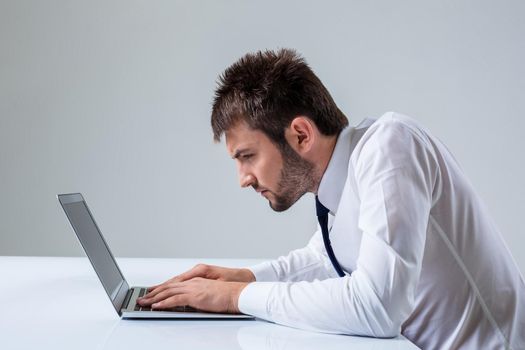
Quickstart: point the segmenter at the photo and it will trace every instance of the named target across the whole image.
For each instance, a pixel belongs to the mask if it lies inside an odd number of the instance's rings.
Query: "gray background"
[[[489,207],[522,271],[525,270],[524,232],[522,219],[525,214],[523,179],[525,175],[523,149],[525,73],[524,1],[335,1],[327,2],[287,1],[10,1],[0,0],[0,255],[78,255],[83,254],[56,200],[55,193],[83,192],[116,256],[167,257],[274,257],[305,244],[316,226],[312,195],[305,196],[292,210],[279,214],[272,212],[263,198],[238,186],[234,162],[227,155],[224,145],[213,144],[209,119],[213,91],[218,73],[246,52],[266,48],[293,47],[303,54],[354,125],[364,118],[393,110],[415,117],[448,145]]]

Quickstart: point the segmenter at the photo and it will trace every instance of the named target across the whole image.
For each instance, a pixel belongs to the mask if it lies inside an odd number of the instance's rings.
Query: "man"
[[[241,187],[251,187],[267,199],[273,211],[285,211],[307,192],[315,193],[319,228],[306,247],[293,251],[286,256],[246,269],[237,269],[200,265],[155,287],[139,302],[161,309],[182,305],[218,312],[241,312],[281,324],[322,332],[381,337],[394,337],[400,333],[422,348],[470,348],[474,349],[525,348],[525,284],[494,223],[455,160],[443,144],[415,121],[392,111],[375,120],[368,119],[355,127],[347,127],[348,121],[335,104],[327,90],[301,57],[291,50],[250,53],[228,68],[220,78],[212,110],[212,126],[216,142],[224,133],[228,152],[237,163]]]

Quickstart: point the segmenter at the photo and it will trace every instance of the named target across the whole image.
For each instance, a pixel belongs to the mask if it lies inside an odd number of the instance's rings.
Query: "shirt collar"
[[[348,165],[351,154],[357,142],[366,130],[375,120],[367,118],[361,122],[358,126],[354,127],[350,126],[342,130],[338,137],[328,165],[321,179],[318,189],[317,194],[320,202],[329,209],[331,214],[335,216],[348,175]]]

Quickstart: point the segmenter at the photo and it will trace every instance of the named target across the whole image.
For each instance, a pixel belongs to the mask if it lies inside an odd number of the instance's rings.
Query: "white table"
[[[116,313],[87,258],[15,257],[0,257],[0,349],[125,349],[281,349],[324,349],[418,349],[405,338],[385,339],[322,334],[298,330],[259,320],[225,320],[221,321],[197,320],[121,320]],[[140,259],[122,258],[117,260],[130,285],[150,285],[155,284],[187,269],[199,262],[228,266],[246,266],[257,262],[257,260],[240,260]]]

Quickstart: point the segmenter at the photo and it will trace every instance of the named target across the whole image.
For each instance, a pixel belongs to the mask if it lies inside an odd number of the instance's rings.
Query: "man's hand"
[[[182,282],[198,277],[222,281],[241,282],[251,282],[255,281],[255,277],[249,269],[241,268],[229,268],[204,264],[198,264],[191,269],[183,273],[172,278],[161,284],[154,286],[148,288],[148,294],[145,296],[155,295],[158,288],[168,285],[174,282]]]
[[[241,292],[248,282],[229,282],[196,277],[182,282],[167,282],[155,288],[154,292],[149,293],[144,297],[138,300],[138,303],[143,306],[150,306],[154,309],[169,309],[178,306],[183,306],[187,305],[200,310],[225,313],[239,313],[238,304],[238,299]]]
[[[148,292],[144,297],[137,300],[140,305],[147,306],[151,306],[158,309],[168,309],[177,306],[183,306],[188,305],[201,310],[216,312],[238,313],[238,298],[243,288],[250,282],[255,281],[255,277],[249,269],[228,268],[203,264],[199,264],[191,269],[183,273],[172,278],[161,284],[148,288]]]

